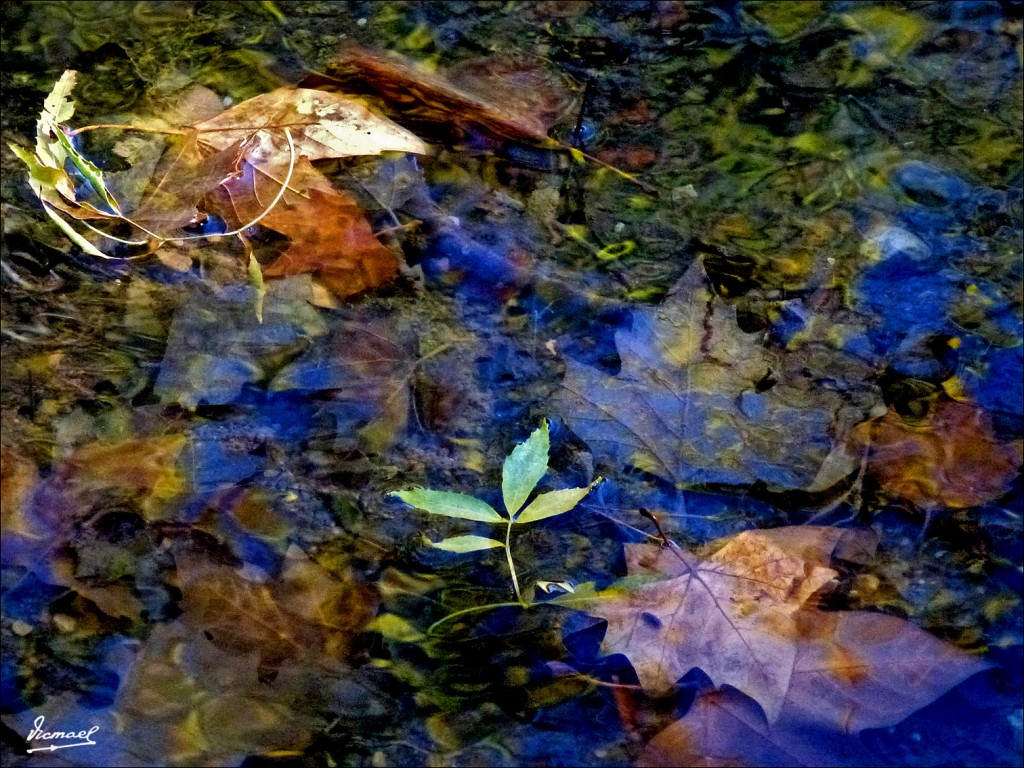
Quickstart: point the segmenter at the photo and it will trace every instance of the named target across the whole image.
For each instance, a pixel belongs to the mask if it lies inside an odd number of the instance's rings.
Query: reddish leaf
[[[418,126],[437,126],[463,134],[474,132],[503,139],[554,144],[546,135],[551,126],[573,106],[573,100],[563,80],[537,65],[506,59],[467,62],[443,75],[426,72],[411,62],[394,56],[384,56],[356,48],[329,65],[328,72],[347,84],[356,83],[383,97],[389,109],[394,109],[396,119],[409,121]],[[313,77],[308,82],[324,88],[331,81]]]
[[[868,451],[868,470],[887,493],[915,504],[924,509],[973,507],[993,500],[1002,495],[1019,470],[1021,462],[1021,442],[1001,443],[995,438],[988,414],[973,405],[951,400],[937,402],[927,419],[919,422],[907,420],[891,409],[880,419],[860,424],[852,432],[851,441],[856,449]]]
[[[267,277],[281,277],[311,272],[339,297],[346,297],[389,282],[397,275],[398,258],[377,240],[358,206],[349,194],[336,189],[302,157],[296,164],[288,190],[276,206],[270,207],[287,175],[287,164],[282,168],[280,164],[258,168],[247,162],[241,174],[225,183],[210,195],[214,209],[235,226],[240,226],[271,209],[259,223],[290,238],[289,248],[263,272]]]

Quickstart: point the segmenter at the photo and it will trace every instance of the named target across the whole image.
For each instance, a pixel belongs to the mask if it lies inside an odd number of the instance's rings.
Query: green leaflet
[[[118,215],[122,215],[119,205],[107,188],[104,180],[102,171],[94,164],[78,152],[60,126],[54,126],[53,129],[61,146],[65,151],[67,156],[106,204]]]
[[[43,202],[43,207],[45,211],[68,237],[86,253],[90,255],[105,259],[110,258],[107,255],[100,251],[81,235],[77,232],[52,209],[47,203]]]
[[[10,143],[9,148],[28,166],[30,187],[40,198],[45,200],[48,194],[60,193],[59,187],[63,184],[65,190],[71,190],[73,195],[73,189],[65,172],[61,169],[41,163],[37,156],[29,152],[16,144]]]
[[[77,74],[75,70],[66,70],[62,75],[44,101],[43,110],[37,123],[37,132],[36,155],[42,164],[55,168],[63,169],[66,154],[60,142],[54,138],[54,134],[60,132],[59,124],[73,117],[75,107],[70,98],[70,94],[74,87]]]
[[[259,323],[263,324],[263,314],[264,302],[266,295],[266,289],[261,268],[253,253],[250,252],[249,257],[247,270],[250,283],[255,288],[255,313]]]
[[[503,466],[502,487],[504,504],[510,516],[515,516],[548,468],[549,448],[549,426],[547,420],[543,420],[541,427],[534,431],[526,441],[516,446],[506,459]]]
[[[528,523],[537,521],[562,514],[573,509],[602,478],[598,478],[587,487],[557,490],[542,494],[535,499],[513,522],[517,523]]]
[[[464,535],[449,538],[436,542],[424,537],[426,542],[432,547],[456,553],[464,553],[504,547],[504,543],[493,539],[475,535]]]
[[[487,503],[475,498],[463,494],[425,489],[411,489],[393,492],[389,495],[396,496],[412,506],[430,514],[491,523],[507,521]]]

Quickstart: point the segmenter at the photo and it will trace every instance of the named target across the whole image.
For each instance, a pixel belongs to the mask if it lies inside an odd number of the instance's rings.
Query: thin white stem
[[[520,605],[526,606],[521,594],[516,571],[510,548],[510,539],[513,522],[510,518],[508,525],[505,544],[505,550],[516,597]]]

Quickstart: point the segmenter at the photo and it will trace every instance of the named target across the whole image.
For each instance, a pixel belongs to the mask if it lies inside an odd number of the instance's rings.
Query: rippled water
[[[17,156],[3,151],[2,588],[3,757],[7,765],[765,765],[770,764],[1019,765],[1022,734],[1022,199],[1022,3],[726,2],[35,2],[3,5],[3,141],[32,149],[42,102],[66,69],[78,71],[72,127],[143,121],[229,107],[284,86],[338,88],[338,56],[357,50],[398,54],[404,63],[357,80],[361,99],[428,142],[431,152],[318,161],[317,170],[352,197],[397,267],[368,290],[353,288],[347,266],[281,267],[285,248],[352,256],[337,212],[245,231],[267,284],[254,285],[244,246],[213,216],[156,253],[93,238],[112,259],[89,256],[47,219]],[[416,486],[471,495],[503,511],[502,462],[547,419],[551,454],[540,492],[599,484],[570,512],[516,528],[508,540],[527,608],[516,604],[500,526],[420,512],[387,494]],[[165,146],[145,134],[99,129],[75,139],[125,199],[140,200]],[[500,538],[491,549],[455,555],[428,543],[468,534]]]

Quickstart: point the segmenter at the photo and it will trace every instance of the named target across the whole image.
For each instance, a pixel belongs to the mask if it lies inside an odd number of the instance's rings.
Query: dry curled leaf
[[[312,160],[379,154],[386,151],[426,153],[426,146],[416,136],[388,120],[375,114],[353,97],[304,88],[282,88],[245,101],[213,118],[193,124],[192,129],[198,133],[200,142],[217,150],[224,150],[239,142],[247,142],[246,160],[254,164],[280,164],[282,157],[286,163],[290,151],[284,132],[285,127],[291,132],[296,154]]]

